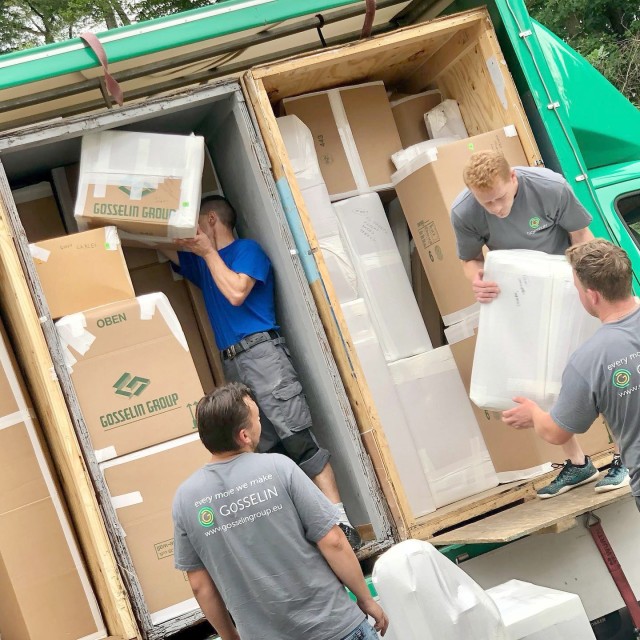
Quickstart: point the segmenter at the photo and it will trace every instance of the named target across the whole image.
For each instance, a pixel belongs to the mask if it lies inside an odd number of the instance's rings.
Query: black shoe
[[[356,529],[350,526],[343,523],[338,523],[339,528],[343,531],[350,545],[354,551],[361,547],[363,543],[360,535]]]

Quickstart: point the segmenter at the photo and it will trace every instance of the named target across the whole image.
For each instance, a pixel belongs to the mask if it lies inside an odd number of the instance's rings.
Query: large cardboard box
[[[29,247],[53,319],[94,307],[129,298],[135,295],[123,255],[116,227],[107,227],[33,243]]]
[[[438,90],[431,90],[419,94],[411,95],[397,95],[391,97],[391,107],[403,148],[407,148],[411,146],[430,139],[425,122],[425,114],[442,102],[442,93]]]
[[[476,304],[470,284],[464,274],[461,262],[457,257],[455,236],[450,219],[450,206],[465,186],[462,177],[462,168],[473,151],[493,149],[502,151],[511,165],[527,165],[527,160],[514,126],[504,128],[438,147],[410,162],[392,176],[395,187],[445,324],[450,325],[462,319],[470,313]]]
[[[211,392],[216,386],[207,355],[205,345],[203,341],[185,281],[181,276],[175,273],[168,262],[138,269],[131,272],[131,276],[136,296],[157,292],[161,292],[165,294],[175,312],[186,337],[190,353],[197,371],[202,386],[205,393]]]
[[[82,141],[80,171],[75,213],[79,228],[114,225],[135,239],[152,239],[157,242],[170,241],[176,238],[195,237],[201,194],[201,185],[204,157],[204,139],[200,136],[186,136],[118,131],[103,131],[84,135]]]
[[[337,200],[373,191],[392,188],[391,177],[393,170],[391,155],[403,148],[401,143],[383,82],[379,81],[364,84],[318,92],[284,99],[283,106],[286,115],[296,115],[311,130],[323,177],[332,200]]]
[[[49,458],[22,383],[18,376],[17,366],[3,330],[0,325],[0,636],[7,640],[95,640],[106,637],[107,633],[56,484]]]
[[[152,622],[155,625],[198,608],[185,574],[174,569],[172,506],[173,498],[180,484],[210,460],[210,454],[201,443],[198,434],[192,434],[145,450],[118,458],[100,465],[119,521],[126,535],[124,539],[132,560]]]
[[[66,231],[51,186],[50,182],[42,182],[37,184],[12,191],[12,195],[28,240],[32,243],[64,235]]]
[[[78,398],[96,456],[99,461],[116,457],[191,433],[195,428],[195,408],[203,393],[180,323],[166,296],[161,293],[154,293],[95,308],[60,319],[56,325]]]
[[[550,470],[550,462],[563,462],[563,453],[561,447],[547,443],[540,438],[531,430],[516,430],[508,426],[502,421],[500,412],[483,410],[471,403],[486,444],[501,482],[506,482],[535,476]],[[474,314],[463,321],[445,330],[447,338],[467,393],[470,391],[471,377],[478,325],[478,314]],[[600,416],[585,434],[576,436],[587,456],[604,451],[612,445],[612,439],[604,421]]]

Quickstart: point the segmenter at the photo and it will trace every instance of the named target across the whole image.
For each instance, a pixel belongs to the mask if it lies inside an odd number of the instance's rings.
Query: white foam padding
[[[341,305],[349,331],[383,430],[414,517],[418,517],[434,511],[436,507],[417,451],[387,364],[363,299],[358,299],[351,302]]]
[[[376,192],[333,203],[339,220],[343,238],[356,271],[360,293],[366,302],[376,334],[381,344],[387,361],[391,362],[430,350],[432,346],[413,292],[410,282],[379,196]]]
[[[389,367],[423,469],[437,508],[441,507],[497,486],[498,479],[450,348],[446,345],[431,351],[393,363]]]
[[[477,344],[475,352],[471,382],[470,397],[477,406],[487,409],[502,410],[514,407],[513,397],[524,396],[533,400],[547,411],[558,396],[563,372],[571,353],[596,331],[601,324],[583,309],[573,282],[572,269],[563,256],[553,256],[541,252],[524,250],[489,251],[485,261],[484,280],[497,282],[501,293],[490,303],[481,305]]]
[[[540,586],[517,580],[512,580],[486,591],[499,610],[508,633],[508,640],[594,640],[595,636],[581,601],[577,595]]]
[[[374,567],[372,580],[380,599],[380,603],[390,619],[389,632],[396,638],[404,640],[468,640],[475,639],[508,640],[508,635],[495,604],[477,583],[455,564],[426,541],[408,540],[394,546],[379,558]]]

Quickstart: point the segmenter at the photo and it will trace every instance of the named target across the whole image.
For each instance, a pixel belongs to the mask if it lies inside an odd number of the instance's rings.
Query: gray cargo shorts
[[[292,459],[310,478],[315,478],[324,468],[330,459],[330,453],[319,446],[311,431],[312,419],[306,399],[283,338],[278,338],[260,343],[229,360],[223,360],[223,368],[226,379],[230,382],[235,381],[244,383],[253,391],[260,413],[262,433],[258,452],[282,453]]]

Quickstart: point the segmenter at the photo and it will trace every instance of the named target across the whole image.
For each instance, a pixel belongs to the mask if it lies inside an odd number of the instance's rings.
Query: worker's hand
[[[203,231],[200,226],[198,226],[196,235],[194,238],[184,239],[177,239],[176,244],[204,258],[212,251],[216,250],[216,247],[208,236]]]
[[[518,406],[502,413],[502,420],[508,425],[516,429],[524,429],[533,428],[534,424],[533,419],[533,412],[537,407],[536,403],[529,399],[522,397],[516,397],[512,400],[518,404]]]
[[[370,597],[365,600],[358,600],[357,603],[359,607],[367,616],[371,616],[375,621],[374,629],[384,636],[388,627],[389,623],[388,617],[380,605],[371,597]]]
[[[496,282],[488,282],[483,280],[484,271],[480,270],[472,283],[473,291],[477,301],[481,303],[489,303],[501,292]]]

